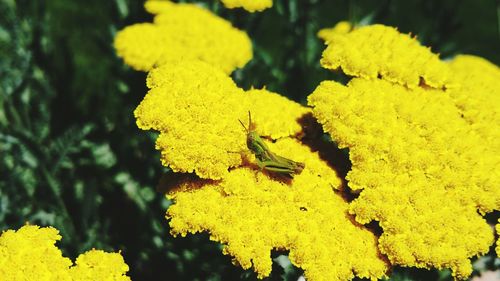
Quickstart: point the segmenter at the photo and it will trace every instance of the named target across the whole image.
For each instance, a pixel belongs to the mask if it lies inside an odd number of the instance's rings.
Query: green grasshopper
[[[255,127],[251,120],[251,115],[249,111],[249,120],[248,129],[241,120],[238,120],[245,129],[247,133],[247,140],[246,140],[248,149],[255,155],[257,162],[258,167],[268,171],[286,175],[292,178],[294,174],[300,174],[304,168],[306,164],[299,162],[297,162],[275,154],[269,150],[267,146],[255,130]]]

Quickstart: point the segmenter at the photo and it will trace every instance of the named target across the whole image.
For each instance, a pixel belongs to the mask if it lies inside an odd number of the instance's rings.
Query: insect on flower
[[[275,154],[269,150],[267,146],[255,130],[255,125],[252,123],[250,111],[249,112],[249,118],[248,129],[241,120],[239,120],[240,124],[244,127],[247,133],[247,146],[251,152],[255,155],[259,168],[272,172],[286,175],[291,177],[295,174],[300,174],[304,168],[306,164],[299,162],[297,162]]]

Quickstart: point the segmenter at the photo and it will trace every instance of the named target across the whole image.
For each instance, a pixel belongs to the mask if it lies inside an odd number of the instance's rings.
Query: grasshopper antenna
[[[249,122],[248,127],[248,131],[253,131],[251,130],[255,129],[255,127],[253,123],[252,124],[251,113],[252,112],[248,111],[248,116]]]
[[[248,118],[249,122],[248,123],[248,127],[245,126],[242,121],[238,119],[238,120],[243,127],[246,131],[248,134],[253,129],[253,125],[251,119],[251,114],[249,110],[248,113]]]
[[[243,123],[242,121],[238,119],[238,120],[248,134],[249,130],[248,128],[247,130],[247,128]]]

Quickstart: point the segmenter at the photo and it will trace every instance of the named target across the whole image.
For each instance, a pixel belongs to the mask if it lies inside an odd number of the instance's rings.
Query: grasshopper
[[[247,132],[247,138],[246,140],[248,149],[255,155],[257,162],[258,168],[268,171],[286,175],[292,178],[294,174],[300,174],[304,168],[306,164],[300,162],[296,162],[281,156],[277,155],[270,151],[270,150],[255,130],[255,125],[252,123],[250,111],[249,112],[249,118],[248,129],[241,120],[238,120]]]

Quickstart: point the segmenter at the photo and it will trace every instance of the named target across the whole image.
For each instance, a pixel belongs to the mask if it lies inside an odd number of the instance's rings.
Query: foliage
[[[63,239],[60,246],[65,256],[75,260],[77,255],[94,247],[108,251],[121,250],[133,280],[151,280],[160,276],[167,280],[254,280],[255,273],[232,266],[230,258],[221,254],[220,245],[209,241],[207,234],[172,239],[163,214],[170,203],[154,190],[168,170],[163,170],[153,144],[156,136],[139,133],[132,113],[147,91],[145,84],[145,74],[126,67],[116,56],[112,44],[116,31],[132,23],[150,21],[140,1],[125,0],[103,1],[94,0],[56,1],[5,0],[0,2],[0,156],[0,229],[18,228],[26,222],[41,225],[50,225],[60,230]],[[495,64],[500,65],[500,45],[496,3],[492,0],[478,2],[473,0],[347,1],[315,0],[275,0],[271,9],[252,14],[240,9],[228,10],[217,0],[201,3],[247,32],[253,41],[254,59],[244,68],[233,73],[234,80],[243,88],[263,87],[302,102],[322,80],[343,77],[320,68],[319,61],[324,45],[316,36],[318,30],[342,20],[350,20],[355,23],[381,23],[398,27],[400,31],[417,35],[420,41],[445,58],[462,52],[483,56]],[[450,280],[448,272],[395,269],[392,280]],[[293,268],[280,252],[274,252],[273,274],[270,279],[296,280],[302,272]],[[499,268],[492,251],[484,263],[476,262],[476,270]],[[496,223],[497,214],[493,214],[488,218]],[[343,170],[349,169],[347,160]]]

